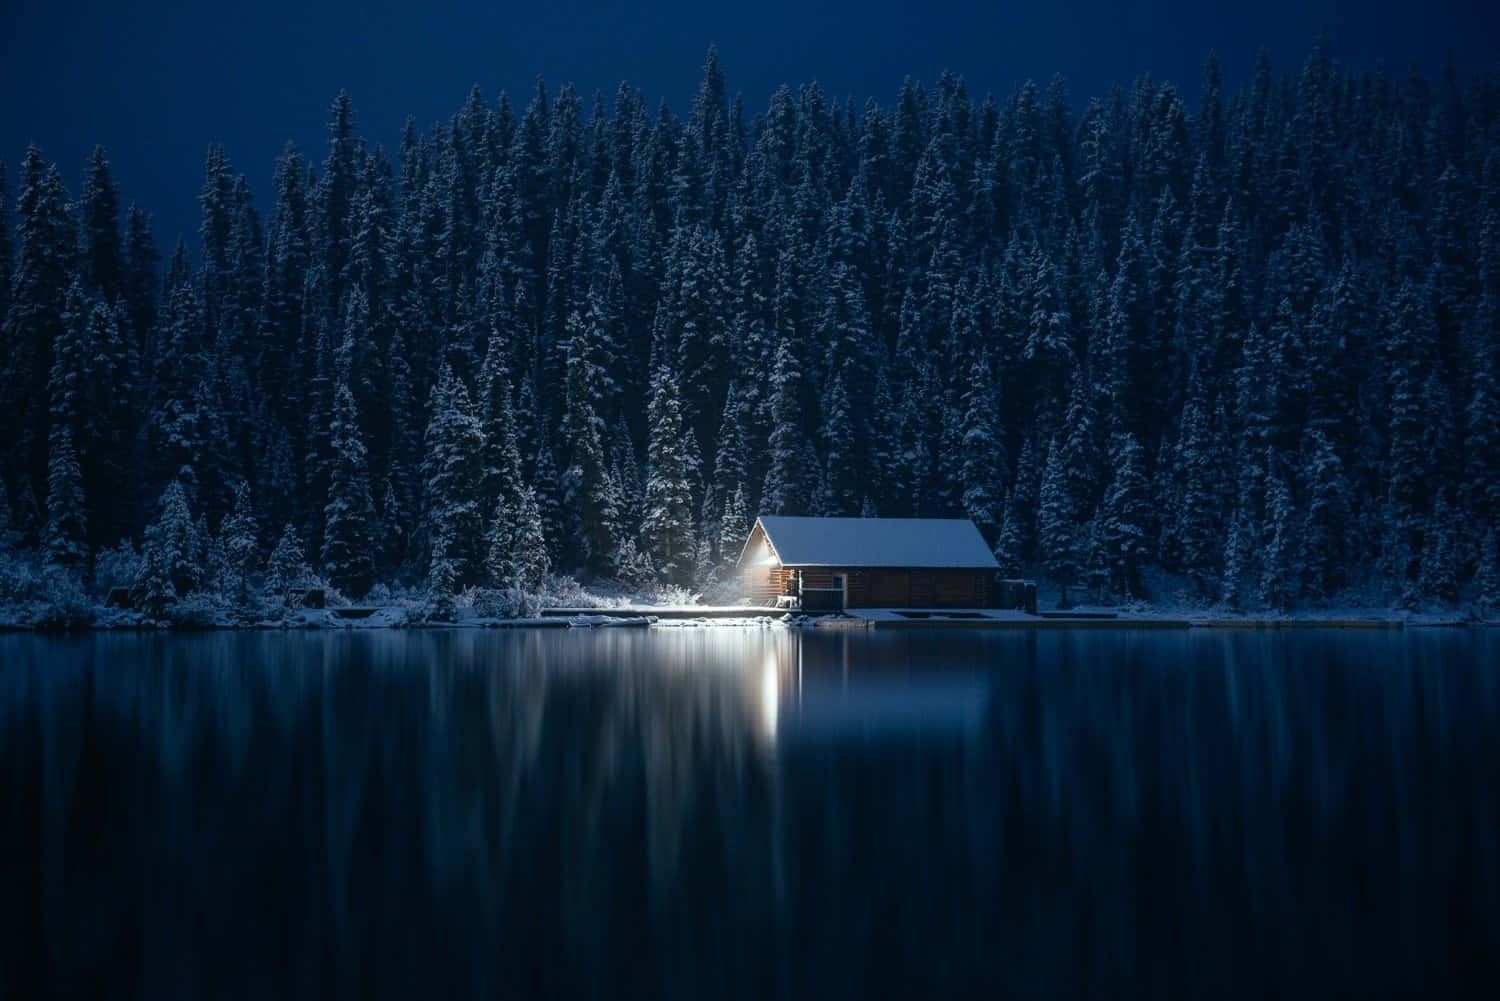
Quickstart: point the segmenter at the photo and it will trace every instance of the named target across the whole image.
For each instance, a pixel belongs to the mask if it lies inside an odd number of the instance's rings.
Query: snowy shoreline
[[[137,611],[95,608],[87,621],[58,622],[47,618],[28,620],[22,608],[0,608],[0,632],[29,632],[53,634],[93,632],[191,632],[248,630],[351,631],[422,629],[567,629],[572,628],[805,627],[866,628],[877,623],[845,616],[808,616],[794,610],[767,614],[772,610],[746,607],[742,616],[723,606],[703,606],[699,615],[692,606],[628,606],[611,608],[542,610],[540,614],[507,618],[474,614],[472,608],[459,608],[452,621],[417,615],[410,606],[390,605],[364,610],[355,618],[338,608],[295,610],[277,618],[237,618],[226,610],[205,621],[186,622],[152,618]],[[1414,613],[1384,608],[1347,608],[1333,611],[1280,614],[1261,612],[1233,613],[1210,609],[1151,608],[1125,609],[1077,609],[1094,617],[1071,619],[1050,615],[981,623],[984,628],[1137,628],[1168,627],[1200,629],[1370,629],[1500,627],[1500,619],[1469,614]],[[972,628],[976,623],[938,620],[904,624],[926,628]]]

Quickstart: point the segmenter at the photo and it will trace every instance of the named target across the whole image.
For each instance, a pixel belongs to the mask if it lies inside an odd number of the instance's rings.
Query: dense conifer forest
[[[958,75],[904,84],[892,103],[837,101],[814,84],[779,90],[759,112],[734,95],[713,51],[685,116],[623,84],[612,97],[543,84],[522,100],[474,89],[453,118],[423,131],[410,121],[394,151],[363,138],[350,96],[332,103],[326,149],[280,151],[271,205],[256,205],[247,176],[215,146],[205,158],[199,232],[160,254],[146,209],[124,203],[102,148],[74,186],[33,146],[8,184],[0,243],[4,434],[0,537],[8,602],[48,589],[133,585],[158,608],[200,593],[228,601],[320,578],[352,598],[389,586],[452,596],[472,587],[539,589],[545,575],[704,587],[734,561],[756,513],[972,517],[1005,568],[1102,601],[1147,597],[1248,610],[1386,603],[1418,608],[1500,601],[1500,77],[1343,68],[1320,40],[1298,69],[1277,69],[1262,55],[1246,88],[1226,94],[1212,57],[1191,92],[1147,77],[1081,102],[1060,78],[1000,97],[971,95]]]

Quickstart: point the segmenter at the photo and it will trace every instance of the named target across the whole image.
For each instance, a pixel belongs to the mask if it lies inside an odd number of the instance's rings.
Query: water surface
[[[1495,976],[1500,915],[1500,631],[814,631],[666,629],[0,637],[0,996],[219,997],[444,996],[856,997],[889,996],[1435,996],[1482,991]]]

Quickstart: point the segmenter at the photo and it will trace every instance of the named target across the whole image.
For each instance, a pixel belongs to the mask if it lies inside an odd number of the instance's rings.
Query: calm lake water
[[[1495,980],[1500,908],[1500,630],[812,632],[682,628],[0,638],[0,996],[216,997],[447,996],[849,997],[896,996],[1440,996],[1484,991]]]

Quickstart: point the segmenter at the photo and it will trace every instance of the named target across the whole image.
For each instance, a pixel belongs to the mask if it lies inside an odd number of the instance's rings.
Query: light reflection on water
[[[895,631],[890,633],[681,628],[0,638],[0,943],[0,993],[295,996],[440,994],[860,997],[883,994],[1443,994],[1491,978],[1500,927],[1500,742],[1496,631],[1393,632]]]

